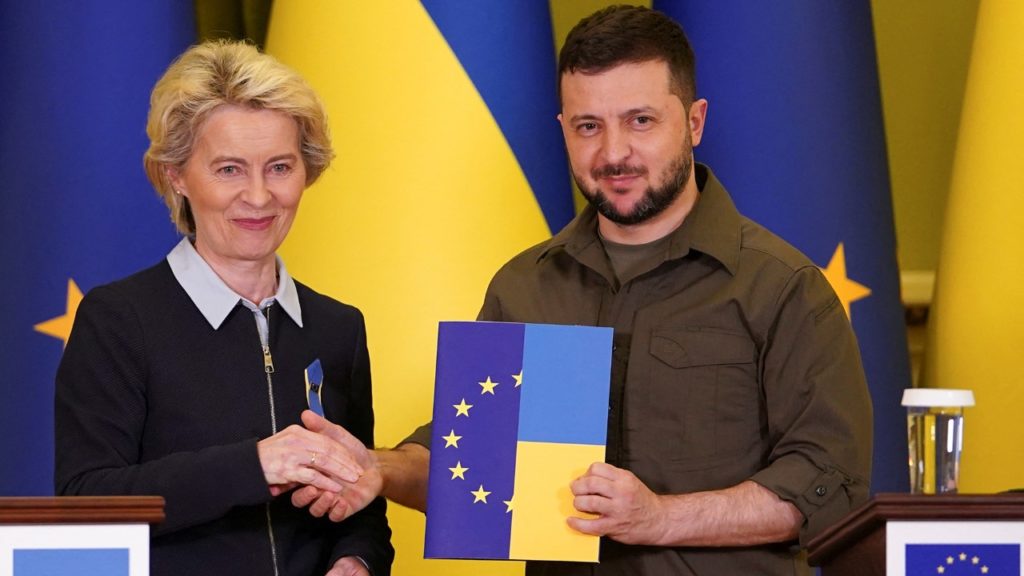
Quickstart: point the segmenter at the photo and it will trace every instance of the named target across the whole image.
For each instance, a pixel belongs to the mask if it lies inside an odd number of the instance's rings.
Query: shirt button
[[[824,485],[820,485],[815,488],[815,493],[820,497],[824,497],[827,493],[827,489]]]

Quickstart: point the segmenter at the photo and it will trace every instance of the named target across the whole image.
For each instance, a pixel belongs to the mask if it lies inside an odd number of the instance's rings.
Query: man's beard
[[[657,188],[648,187],[641,199],[637,201],[629,212],[620,212],[602,191],[596,186],[592,189],[588,189],[580,177],[573,170],[573,177],[582,194],[593,207],[601,214],[611,221],[621,225],[635,225],[650,220],[667,209],[678,198],[690,176],[692,169],[692,148],[688,147],[665,169],[662,175],[663,184]],[[646,167],[636,167],[625,164],[603,166],[591,171],[591,177],[596,181],[607,176],[636,175],[647,175]]]

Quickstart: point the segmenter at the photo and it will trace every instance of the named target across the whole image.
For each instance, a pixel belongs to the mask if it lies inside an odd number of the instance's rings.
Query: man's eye
[[[578,131],[583,132],[591,132],[597,130],[597,124],[592,122],[586,122],[588,123],[583,123],[578,126]]]

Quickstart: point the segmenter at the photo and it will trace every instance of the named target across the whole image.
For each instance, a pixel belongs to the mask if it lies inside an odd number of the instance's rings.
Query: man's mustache
[[[642,166],[632,166],[625,164],[610,164],[591,170],[591,178],[598,179],[605,177],[628,176],[645,176],[648,170]]]

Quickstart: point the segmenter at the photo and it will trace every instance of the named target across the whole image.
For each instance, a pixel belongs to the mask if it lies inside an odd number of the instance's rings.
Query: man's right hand
[[[366,448],[360,441],[339,425],[332,423],[309,410],[302,412],[302,422],[308,430],[325,436],[336,442],[345,448],[353,460],[361,467],[363,472],[355,482],[334,478],[343,487],[337,492],[326,491],[311,485],[304,486],[294,491],[291,498],[293,504],[297,507],[308,507],[312,516],[321,517],[327,514],[332,521],[339,522],[363,509],[380,494],[383,486],[383,479],[374,453]]]

